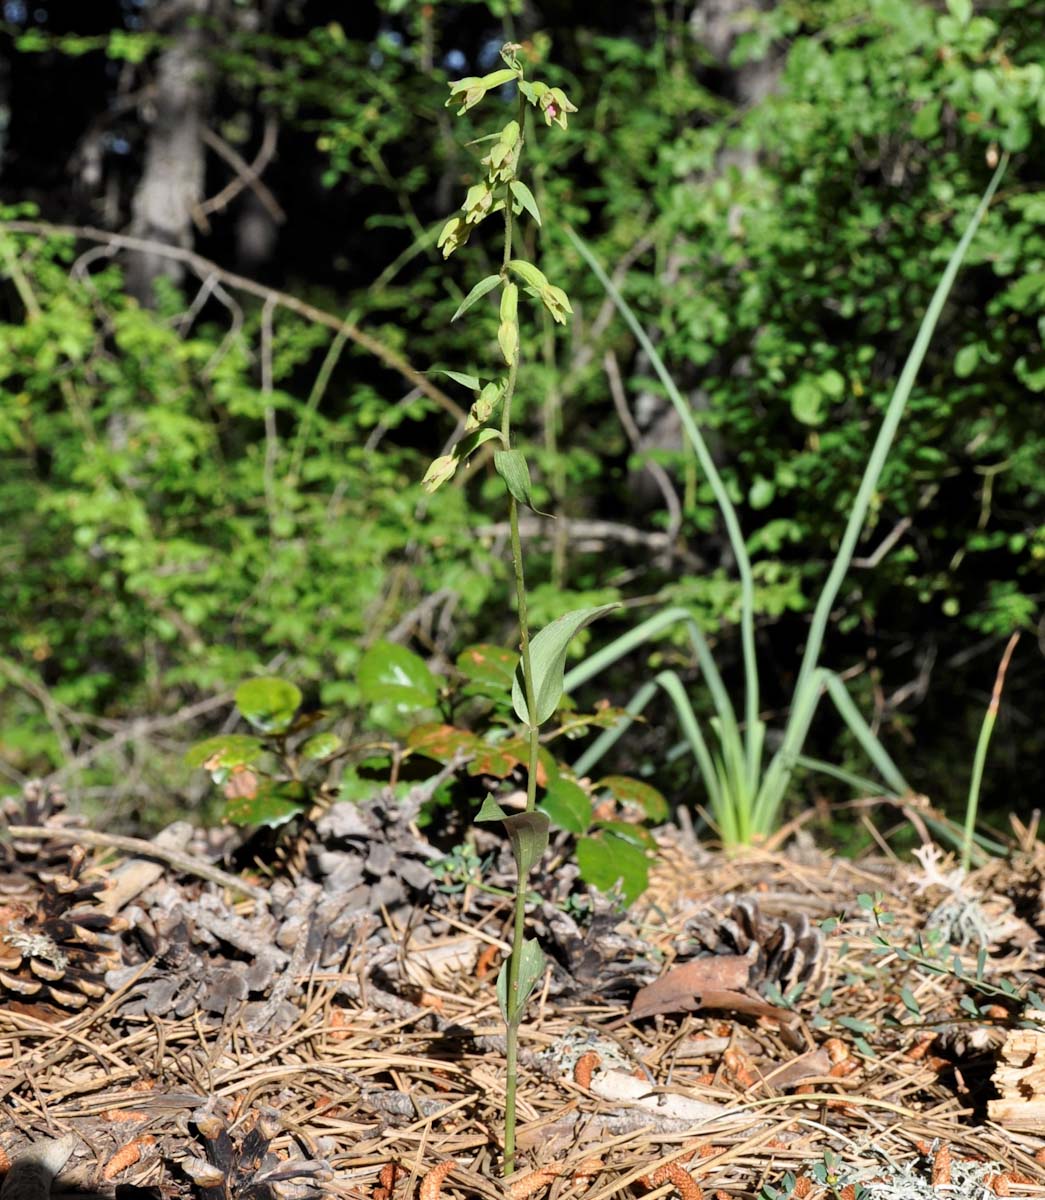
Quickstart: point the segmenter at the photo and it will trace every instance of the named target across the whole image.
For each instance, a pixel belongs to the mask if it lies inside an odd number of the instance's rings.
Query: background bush
[[[547,74],[581,104],[576,135],[532,147],[536,193],[585,234],[641,315],[705,423],[749,537],[759,585],[760,639],[778,669],[765,683],[767,705],[781,702],[797,665],[810,605],[836,544],[880,414],[941,267],[1002,149],[1015,159],[946,311],[886,472],[861,557],[841,595],[824,661],[846,672],[909,777],[940,803],[960,802],[1001,644],[1014,627],[1029,629],[1012,668],[984,792],[1000,808],[1019,803],[1029,761],[1041,761],[1043,563],[1045,196],[1041,193],[1045,30],[1040,2],[898,1],[695,5],[474,2],[238,4],[201,0],[207,85],[198,116],[210,139],[250,161],[273,128],[278,149],[262,173],[274,210],[249,186],[185,234],[205,258],[353,322],[419,370],[486,361],[497,317],[449,325],[462,291],[447,286],[434,238],[474,173],[441,108],[446,79],[492,69],[504,39],[555,48]],[[0,758],[9,780],[66,766],[68,783],[118,820],[160,821],[190,785],[175,756],[194,735],[223,721],[234,684],[263,667],[299,681],[311,703],[357,705],[356,665],[377,638],[401,639],[443,664],[467,641],[514,639],[488,463],[430,498],[416,484],[448,429],[438,403],[350,337],[192,269],[142,294],[131,255],[80,237],[7,225],[3,235],[0,388]],[[713,634],[729,679],[739,594],[718,513],[641,357],[566,243],[546,235],[540,251],[549,276],[566,282],[578,316],[566,337],[547,327],[529,344],[518,418],[540,445],[537,503],[563,519],[538,526],[535,626],[566,609],[622,597],[631,607],[586,637],[609,638],[649,604],[684,603]],[[122,231],[131,223],[155,125],[161,60],[194,23],[156,26],[164,5],[5,5],[3,217]],[[621,745],[628,770],[659,763],[676,734],[656,721]],[[491,248],[479,237],[453,260],[462,282],[489,273]],[[214,197],[236,176],[227,156],[207,148],[204,194]],[[818,755],[846,762],[851,751],[827,715],[815,731]],[[612,398],[617,363],[645,450],[636,450]],[[648,651],[612,681],[618,702],[648,673]],[[700,684],[681,644],[664,643],[656,655]],[[651,456],[668,476],[673,501],[642,466]],[[699,802],[687,778],[667,774],[674,795]]]

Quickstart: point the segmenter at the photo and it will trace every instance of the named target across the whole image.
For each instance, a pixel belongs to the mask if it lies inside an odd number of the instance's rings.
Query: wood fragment
[[[78,1140],[75,1134],[67,1134],[63,1138],[38,1141],[15,1157],[0,1187],[0,1200],[49,1200],[52,1181],[67,1163]]]
[[[991,1120],[1008,1129],[1040,1133],[1045,1132],[1045,1029],[1015,1029],[1010,1031],[1001,1049],[999,1061],[991,1080],[1001,1098],[988,1102],[988,1113]]]

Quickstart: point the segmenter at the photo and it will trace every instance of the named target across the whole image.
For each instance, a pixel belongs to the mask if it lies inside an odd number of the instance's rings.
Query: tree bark
[[[158,59],[152,124],[147,141],[143,172],[133,198],[131,232],[135,236],[189,249],[193,248],[193,211],[203,197],[205,170],[205,150],[202,136],[209,99],[208,73],[202,19],[209,14],[211,0],[178,0],[164,9],[169,18],[166,29],[171,42]],[[128,261],[127,289],[145,305],[153,304],[153,286],[161,275],[180,282],[184,266],[159,255],[136,254]]]

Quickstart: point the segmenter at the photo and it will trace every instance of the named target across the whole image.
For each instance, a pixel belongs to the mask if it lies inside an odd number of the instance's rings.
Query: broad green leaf
[[[515,1025],[521,1018],[526,1001],[545,970],[545,957],[536,939],[525,939],[522,945],[518,982],[518,995],[510,999],[508,993],[508,984],[510,972],[510,961],[506,960],[502,965],[497,981],[497,993],[500,1009],[506,1024]]]
[[[820,424],[824,418],[823,407],[823,395],[817,384],[810,379],[805,379],[796,384],[791,390],[790,395],[791,410],[796,420],[804,424],[814,426]]]
[[[475,734],[448,724],[430,723],[417,726],[411,730],[406,739],[407,748],[413,752],[442,763],[448,763],[458,754],[472,754],[479,743]]]
[[[517,744],[510,749],[506,748],[506,744],[480,740],[477,745],[474,757],[468,765],[467,774],[477,777],[487,775],[503,779],[522,763],[524,751]]]
[[[342,776],[339,786],[338,797],[340,801],[351,803],[361,803],[371,798],[386,787],[386,783],[375,779],[361,778],[354,769],[349,769]]]
[[[261,784],[253,796],[229,799],[224,811],[224,818],[234,825],[258,825],[276,828],[302,813],[309,804],[310,797],[304,785],[296,781],[276,783],[269,781]]]
[[[955,374],[958,378],[967,378],[976,370],[980,357],[980,343],[972,343],[962,347],[955,356],[953,369]]]
[[[601,891],[610,892],[619,884],[626,905],[633,903],[649,884],[649,861],[645,851],[610,834],[579,838],[576,848],[576,860],[583,880]]]
[[[763,476],[758,476],[753,482],[749,490],[748,499],[752,508],[758,510],[767,507],[774,500],[776,488],[773,482]]]
[[[480,299],[500,284],[501,280],[499,275],[495,274],[486,277],[476,284],[461,303],[451,319],[453,322],[471,307]]]
[[[656,842],[649,830],[642,826],[631,822],[615,820],[599,820],[594,823],[598,829],[629,844],[648,850],[655,850]]]
[[[537,203],[529,187],[523,182],[519,180],[513,180],[510,185],[513,195],[533,218],[538,226],[543,225]]]
[[[973,9],[972,0],[946,0],[948,11],[960,25],[966,25],[970,21]]]
[[[434,707],[438,698],[439,682],[420,657],[402,646],[380,640],[366,652],[359,664],[358,683],[364,700],[371,704],[385,702],[393,704],[400,715]]]
[[[489,793],[475,818],[476,822],[502,821],[510,840],[516,861],[522,874],[526,875],[540,859],[548,843],[549,817],[542,812],[507,813],[498,805]]]
[[[518,653],[505,647],[484,643],[466,647],[457,657],[456,664],[459,671],[474,683],[488,685],[493,688],[503,688],[506,692],[510,690],[513,676],[519,660]]]
[[[529,724],[540,725],[554,713],[562,698],[565,663],[569,643],[582,628],[619,606],[615,603],[571,611],[562,615],[535,635],[530,644],[530,657],[533,676],[535,711],[532,717],[527,711],[524,687],[521,680],[521,666],[516,672],[513,682],[513,708],[519,720]]]
[[[308,738],[300,748],[301,756],[311,760],[318,760],[327,758],[336,753],[342,748],[343,742],[340,736],[332,731],[324,731],[316,734]]]
[[[289,728],[302,699],[300,689],[291,682],[275,677],[262,677],[245,681],[236,689],[235,702],[240,712],[251,725],[265,734],[282,733]]]
[[[528,465],[522,451],[516,449],[496,451],[494,458],[494,465],[497,472],[504,480],[510,494],[519,502],[536,511],[531,494],[531,479]]]
[[[590,826],[592,814],[592,802],[586,792],[575,782],[560,777],[549,784],[545,795],[539,806],[540,811],[546,813],[552,824],[566,831],[577,835],[584,834]]]
[[[663,822],[667,820],[669,813],[668,805],[662,793],[650,785],[628,776],[612,775],[602,778],[597,785],[598,789],[608,791],[618,803],[638,805],[649,819],[655,822]]]
[[[206,767],[211,770],[216,769],[230,769],[234,767],[250,765],[257,761],[264,751],[264,746],[260,739],[249,735],[235,734],[225,734],[212,737],[193,745],[184,755],[184,762],[191,767]],[[206,766],[212,762],[214,767]]]

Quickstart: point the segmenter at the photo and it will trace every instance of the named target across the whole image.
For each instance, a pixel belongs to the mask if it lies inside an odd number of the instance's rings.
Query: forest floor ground
[[[104,873],[120,893],[115,957],[108,959],[108,989],[72,1015],[36,996],[0,992],[0,1166],[10,1185],[3,1200],[46,1200],[15,1172],[33,1153],[59,1170],[55,1194],[253,1200],[326,1194],[362,1200],[454,1200],[465,1196],[602,1200],[615,1196],[903,1200],[1045,1195],[1045,1024],[1035,1025],[1037,987],[1045,994],[1044,853],[1035,842],[965,877],[931,845],[911,865],[883,857],[853,863],[806,846],[726,857],[671,827],[663,830],[650,888],[627,913],[569,922],[574,945],[534,994],[522,1032],[518,1174],[499,1179],[505,1095],[504,1040],[494,983],[507,936],[508,903],[466,887],[427,906],[406,901],[401,876],[417,875],[418,851],[374,844],[332,865],[325,849],[325,884],[258,880],[248,898],[183,868],[207,843],[198,833],[180,863],[90,850],[79,878]],[[750,986],[735,990],[662,983],[673,968],[734,953],[740,910],[758,914]],[[771,977],[783,927],[821,930],[807,946],[802,995],[788,997]],[[23,931],[28,888],[46,891],[46,876],[21,861]],[[698,929],[703,958],[679,950]],[[333,894],[354,904],[330,915]]]

